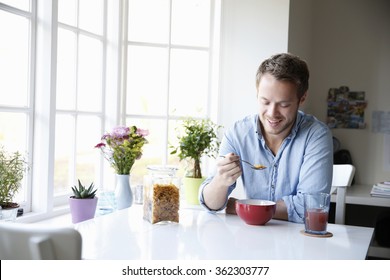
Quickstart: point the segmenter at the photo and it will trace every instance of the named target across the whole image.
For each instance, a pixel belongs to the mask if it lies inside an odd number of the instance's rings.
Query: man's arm
[[[325,126],[318,128],[310,135],[310,141],[307,141],[303,160],[300,165],[299,170],[299,179],[295,194],[293,195],[285,196],[282,198],[287,208],[287,211],[290,221],[297,222],[302,222],[303,220],[304,212],[303,193],[320,192],[329,192],[330,190],[332,180],[333,160],[333,149],[332,136],[330,130]]]
[[[224,158],[217,162],[216,171],[215,175],[209,184],[206,185],[203,189],[203,196],[204,202],[209,209],[217,210],[222,208],[226,202],[226,199],[229,186],[235,183],[242,173],[239,161],[239,157],[232,153],[228,153]]]

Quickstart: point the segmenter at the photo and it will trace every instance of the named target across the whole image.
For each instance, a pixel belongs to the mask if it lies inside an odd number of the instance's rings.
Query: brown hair
[[[257,71],[256,76],[256,89],[259,86],[261,78],[264,74],[268,73],[275,77],[278,80],[288,81],[293,83],[297,86],[299,99],[303,96],[308,89],[309,85],[309,71],[306,62],[302,60],[297,56],[287,53],[282,53],[274,55],[262,62]]]

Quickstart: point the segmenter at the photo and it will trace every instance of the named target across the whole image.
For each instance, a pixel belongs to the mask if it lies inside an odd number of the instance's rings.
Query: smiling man
[[[333,149],[332,135],[328,127],[313,116],[304,113],[298,109],[305,101],[309,86],[309,71],[306,63],[297,56],[285,53],[272,56],[259,66],[256,77],[258,113],[250,115],[236,122],[231,128],[226,131],[221,144],[219,154],[225,156],[217,162],[214,174],[205,180],[200,189],[200,203],[211,211],[218,211],[223,209],[228,205],[226,212],[234,212],[234,203],[228,204],[228,197],[236,186],[237,179],[241,176],[247,198],[254,198],[275,201],[277,205],[274,218],[287,220],[299,223],[303,223],[303,194],[310,192],[325,192],[329,193],[332,181]],[[254,170],[247,166],[240,163],[240,158],[253,163],[268,166],[262,170]]]

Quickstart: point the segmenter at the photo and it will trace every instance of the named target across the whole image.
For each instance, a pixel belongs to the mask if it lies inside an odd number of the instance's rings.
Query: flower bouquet
[[[135,126],[125,127],[127,126],[118,126],[113,129],[111,133],[107,133],[102,136],[101,142],[96,145],[95,148],[99,148],[102,152],[104,156],[115,170],[117,174],[124,175],[129,175],[132,167],[136,160],[140,159],[142,156],[142,149],[144,145],[148,143],[148,141],[145,137],[149,134],[148,130],[138,128]]]

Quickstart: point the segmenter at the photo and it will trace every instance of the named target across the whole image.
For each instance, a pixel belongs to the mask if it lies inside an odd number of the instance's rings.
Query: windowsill
[[[69,221],[71,222],[69,210],[69,206],[63,206],[61,207],[56,207],[53,212],[47,213],[37,212],[33,212],[25,213],[21,216],[16,218],[15,222],[20,223],[34,223],[51,220],[57,219],[59,217],[65,216],[69,215]]]
[[[57,226],[73,226],[72,219],[70,213],[66,213],[68,214],[63,214],[58,216],[46,219],[41,220],[37,222],[34,223],[38,224],[41,224]]]
[[[16,219],[16,223],[42,223],[64,225],[73,225],[68,202],[61,205],[54,207],[53,211],[48,213],[40,212],[31,212],[25,213],[21,216]],[[112,192],[107,192],[104,196],[101,192],[100,197],[96,211],[95,217],[107,214],[111,212],[106,210],[106,208],[113,209],[115,208],[115,202],[113,202],[114,197]]]
[[[30,213],[24,214],[16,219],[16,223],[32,223],[52,225],[59,226],[73,226],[72,219],[68,206],[63,206],[61,207],[57,207],[54,212],[45,214],[41,213]],[[106,215],[111,213],[116,210],[108,211],[104,208],[96,209],[95,217]]]

